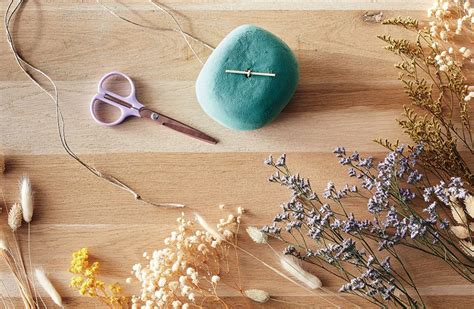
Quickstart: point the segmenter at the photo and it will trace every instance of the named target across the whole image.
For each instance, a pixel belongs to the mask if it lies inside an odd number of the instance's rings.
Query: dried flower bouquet
[[[239,246],[238,239],[243,208],[239,207],[236,215],[230,214],[219,221],[216,228],[211,227],[200,215],[195,214],[195,221],[185,219],[184,214],[177,219],[178,227],[164,241],[164,247],[155,251],[150,255],[145,252],[144,257],[148,260],[146,264],[137,263],[133,267],[132,273],[140,285],[140,293],[132,297],[132,308],[222,308],[230,307],[218,293],[221,285],[226,285],[248,299],[258,303],[265,303],[271,300],[297,306],[297,303],[273,298],[267,291],[253,288],[244,289],[241,277],[239,261],[239,252],[248,256],[288,281],[303,288],[330,305],[337,307],[335,303],[313,290],[320,289],[332,293],[323,288],[320,279],[307,272],[297,263],[292,259],[280,256],[282,271],[270,265],[245,249]],[[246,231],[254,241],[261,244],[266,243],[266,235],[256,228],[250,226]],[[132,283],[133,279],[128,277],[127,282]]]
[[[71,263],[69,270],[70,273],[74,274],[70,281],[70,286],[77,289],[81,295],[86,295],[96,299],[110,308],[128,308],[128,298],[122,295],[122,287],[117,283],[107,284],[98,278],[100,268],[100,264],[98,261],[90,262],[89,257],[89,252],[87,248],[81,248],[81,249],[73,253]]]
[[[474,155],[474,143],[471,122],[472,113],[469,105],[474,95],[474,87],[468,84],[465,74],[472,60],[471,50],[464,44],[472,44],[472,25],[474,21],[474,9],[471,8],[470,1],[460,0],[437,0],[428,12],[430,19],[429,24],[424,26],[416,19],[398,17],[384,21],[384,24],[398,25],[416,32],[415,40],[397,39],[385,35],[378,37],[388,44],[387,49],[400,56],[401,60],[395,67],[400,70],[400,79],[413,107],[405,107],[404,118],[398,122],[416,144],[422,143],[425,149],[420,158],[426,170],[435,175],[447,183],[451,177],[461,177],[472,192],[474,184],[474,173],[467,159]],[[389,143],[380,143],[394,151]]]
[[[5,209],[7,213],[7,222],[11,232],[11,237],[6,237],[5,233],[0,239],[0,256],[13,276],[21,298],[24,308],[47,308],[46,303],[36,287],[36,282],[39,284],[56,305],[62,307],[63,305],[61,296],[55,288],[42,268],[37,268],[33,269],[31,251],[30,245],[31,241],[31,222],[33,217],[34,207],[34,203],[32,186],[29,177],[25,176],[20,178],[19,193],[19,202],[9,207],[1,191]],[[27,241],[28,247],[27,261],[24,257],[19,243],[17,235],[24,221],[28,226],[28,237]],[[6,299],[1,293],[0,298],[4,308],[16,308],[15,304],[7,291]],[[0,278],[0,281],[6,290],[6,287]]]
[[[291,201],[280,206],[282,211],[276,215],[272,223],[262,228],[263,232],[287,244],[284,253],[319,267],[346,281],[339,291],[354,294],[382,307],[391,305],[414,308],[425,307],[409,269],[404,265],[398,249],[400,245],[412,247],[442,259],[465,279],[473,282],[473,261],[474,251],[467,245],[472,243],[469,233],[459,236],[450,225],[470,229],[465,219],[467,215],[461,207],[448,208],[459,203],[467,203],[470,198],[459,178],[453,178],[449,184],[440,183],[436,185],[422,188],[423,175],[415,168],[416,161],[422,154],[423,148],[419,145],[406,153],[401,146],[390,152],[376,167],[372,157],[363,158],[356,152],[348,156],[343,148],[337,148],[335,152],[342,164],[349,167],[349,175],[360,180],[362,189],[354,185],[347,185],[338,191],[331,181],[321,197],[312,190],[309,180],[291,173],[286,164],[285,154],[275,161],[271,157],[264,162],[277,170],[270,178],[270,182],[278,183],[292,191]],[[345,209],[346,199],[366,202],[369,213],[374,217],[369,220],[359,220]],[[447,219],[451,209],[460,210],[459,216],[463,220],[451,222]],[[400,266],[392,267],[391,262],[395,262]],[[373,249],[374,241],[379,250]]]
[[[183,215],[177,219],[178,225],[177,230],[172,232],[164,241],[165,247],[155,251],[150,255],[144,252],[144,256],[148,261],[146,265],[138,264],[133,265],[133,273],[135,277],[141,284],[141,290],[140,294],[132,297],[133,309],[141,306],[162,308],[168,306],[185,309],[191,307],[214,306],[227,306],[217,293],[217,288],[223,273],[229,272],[229,265],[224,262],[228,257],[231,246],[227,241],[234,242],[239,218],[231,215],[226,219],[221,220],[218,231],[211,228],[202,217],[196,215],[197,222],[205,229],[196,228],[194,221],[186,220]]]

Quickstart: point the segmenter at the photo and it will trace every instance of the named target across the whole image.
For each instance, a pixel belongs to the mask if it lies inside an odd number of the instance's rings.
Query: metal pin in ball
[[[225,73],[238,74],[244,75],[248,78],[252,76],[260,76],[275,77],[276,75],[275,73],[257,72],[255,72],[250,69],[249,69],[245,71],[235,70],[231,70],[227,69],[226,68]]]

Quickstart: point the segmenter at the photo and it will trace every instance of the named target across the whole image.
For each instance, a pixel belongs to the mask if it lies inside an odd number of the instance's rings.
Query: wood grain
[[[408,10],[412,11],[417,10],[426,11],[434,3],[430,0],[281,0],[277,1],[261,0],[241,0],[237,1],[229,0],[167,0],[159,2],[169,7],[180,11],[187,10],[204,11],[223,10],[231,10],[235,11],[239,10],[252,11],[261,10],[265,11],[274,10],[381,10]],[[54,0],[41,2],[41,10],[72,10],[76,11],[81,10],[85,11],[97,9],[98,6],[95,0]],[[152,8],[148,1],[138,0],[119,1],[107,0],[101,0],[101,2],[114,6],[118,9],[132,8],[137,11],[148,11]],[[26,10],[37,10],[39,6],[38,3],[33,2]]]
[[[383,45],[375,36],[384,33],[401,34],[401,30],[361,21],[366,10],[383,10],[386,17],[408,14],[405,10],[420,10],[409,15],[422,16],[432,1],[354,1],[350,0],[328,1],[168,1],[164,3],[175,9],[185,29],[214,46],[233,28],[244,23],[257,23],[283,38],[295,52],[301,65],[301,82],[294,99],[273,124],[260,130],[248,132],[236,132],[223,128],[209,119],[199,107],[194,94],[194,81],[201,68],[177,33],[145,31],[125,23],[110,15],[93,1],[54,1],[29,1],[15,23],[15,33],[21,54],[43,69],[57,81],[70,146],[95,166],[118,177],[153,201],[185,203],[188,217],[196,210],[212,222],[239,206],[248,209],[243,225],[261,225],[269,222],[289,193],[282,188],[265,182],[271,171],[261,163],[269,153],[289,152],[290,164],[310,178],[319,193],[331,178],[341,185],[347,181],[344,169],[339,167],[330,151],[340,145],[381,156],[381,149],[371,141],[380,137],[408,141],[395,122],[406,100],[393,66],[397,58],[382,49]],[[105,278],[123,282],[133,264],[142,260],[142,251],[155,249],[172,229],[181,210],[164,210],[136,203],[129,195],[94,177],[64,154],[57,137],[54,106],[17,68],[4,40],[0,44],[0,148],[6,155],[8,169],[0,179],[0,186],[9,204],[17,200],[17,178],[28,173],[34,185],[36,210],[32,228],[33,264],[44,267],[67,300],[68,308],[89,308],[97,306],[91,299],[77,296],[69,287],[67,270],[71,252],[85,245],[102,262]],[[198,128],[220,140],[219,145],[211,146],[135,119],[113,129],[97,126],[89,116],[88,105],[101,75],[111,70],[125,71],[136,81],[139,99],[151,107]],[[430,308],[466,308],[474,302],[474,289],[448,269],[444,263],[412,251],[405,251],[404,256]],[[285,282],[243,255],[244,281],[248,288],[264,288],[278,299],[296,301],[304,307],[330,308],[323,299]],[[133,0],[124,5],[106,1],[127,17],[157,26],[170,26],[169,22],[145,1]],[[243,235],[241,245],[276,265],[275,257],[253,244]],[[233,290],[224,287],[222,294],[236,307],[248,307],[248,303]],[[340,299],[330,295],[324,295],[345,308],[368,305],[356,298]],[[0,277],[11,295],[17,295],[12,278],[1,264]],[[315,272],[330,290],[335,291],[340,283],[328,274]],[[364,205],[351,205],[351,211],[364,216]],[[20,231],[20,243],[26,249],[26,229]],[[290,308],[283,303],[270,302],[268,308]],[[210,51],[196,45],[200,54],[205,58]],[[126,286],[127,293],[137,292],[136,286]],[[227,206],[224,212],[218,209],[219,203]]]
[[[35,219],[32,225],[34,264],[43,266],[51,273],[62,294],[68,297],[74,297],[74,292],[67,287],[69,257],[71,252],[83,246],[89,247],[94,257],[101,259],[105,273],[105,278],[118,280],[126,278],[133,264],[143,260],[141,253],[157,248],[175,225],[175,220],[182,210],[165,210],[135,203],[127,193],[113,189],[107,184],[82,172],[80,167],[63,156],[37,155],[33,156],[13,156],[8,163],[9,170],[0,183],[9,202],[15,201],[17,192],[16,181],[20,175],[27,173],[35,185],[36,199]],[[262,163],[266,153],[203,153],[199,154],[161,153],[131,155],[127,154],[101,155],[87,156],[87,159],[117,175],[133,187],[139,187],[145,197],[157,202],[179,202],[187,205],[186,212],[189,216],[198,211],[212,222],[241,206],[248,210],[242,225],[261,225],[269,221],[279,209],[279,204],[289,199],[288,192],[279,186],[267,183],[266,179],[273,171]],[[442,262],[426,256],[405,250],[405,262],[410,268],[426,299],[430,300],[432,296],[446,295],[445,303],[456,303],[459,296],[474,298],[472,287],[458,277]],[[345,180],[345,170],[339,167],[333,155],[321,153],[289,153],[288,158],[295,171],[300,171],[312,179],[313,186],[318,192],[322,191],[328,179],[335,179],[340,186]],[[245,271],[243,280],[249,287],[264,288],[279,297],[309,297],[308,293],[300,288],[286,283],[251,259],[242,255],[241,266]],[[256,246],[243,234],[241,245],[251,250],[267,261],[275,263],[275,259],[271,252]],[[336,291],[339,282],[329,275],[318,271],[318,275],[326,287]],[[353,205],[347,210],[363,214],[362,205]],[[236,291],[223,288],[223,295],[237,297]],[[225,212],[217,208],[218,204],[226,204]],[[25,245],[24,229],[20,239]],[[7,275],[4,282],[11,283],[11,279]],[[126,291],[137,291],[132,287],[128,287]],[[318,300],[323,306],[328,304]],[[124,166],[125,160],[130,165]],[[359,300],[352,299],[362,305]]]
[[[185,11],[183,21],[197,36],[215,46],[235,26],[253,21],[279,35],[295,50],[301,66],[301,81],[295,98],[274,123],[258,131],[236,132],[222,127],[208,118],[195,99],[194,82],[201,68],[177,33],[146,31],[126,23],[109,14],[99,7],[86,13],[80,10],[25,10],[20,16],[17,37],[19,46],[24,46],[23,55],[41,67],[57,81],[71,147],[79,153],[166,151],[176,152],[269,151],[330,151],[335,143],[372,150],[377,149],[371,140],[380,137],[395,139],[403,136],[393,119],[399,117],[405,98],[393,66],[396,58],[382,48],[385,44],[376,38],[377,33],[394,32],[392,27],[364,23],[361,18],[363,11],[288,11],[248,12],[241,14],[231,11]],[[1,53],[0,58],[0,88],[4,94],[0,112],[1,121],[14,124],[4,128],[1,142],[6,149],[23,154],[64,153],[56,139],[55,108],[40,91],[31,85],[17,68],[9,53]],[[100,128],[91,120],[87,106],[102,74],[112,70],[126,71],[136,82],[138,97],[143,103],[157,110],[201,129],[222,142],[216,147],[200,143],[161,128],[155,128],[135,118],[115,128]],[[139,11],[141,19],[128,12],[131,18],[148,20],[155,25],[169,25],[161,14]],[[197,46],[205,58],[209,51]],[[403,12],[390,12],[386,14],[395,16]],[[2,49],[7,49],[6,43],[2,43]]]

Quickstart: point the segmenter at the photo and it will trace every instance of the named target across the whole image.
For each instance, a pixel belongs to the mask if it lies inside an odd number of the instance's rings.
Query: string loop
[[[136,200],[143,202],[147,204],[159,207],[176,208],[181,208],[185,205],[172,203],[158,204],[145,200],[135,191],[130,187],[113,176],[108,174],[103,173],[94,167],[89,165],[80,158],[69,146],[66,138],[64,117],[59,102],[59,95],[56,83],[45,72],[31,64],[21,56],[16,48],[11,28],[11,21],[16,15],[20,7],[23,5],[24,1],[20,0],[13,6],[15,0],[11,0],[8,5],[4,16],[4,25],[9,46],[14,56],[16,62],[20,68],[34,84],[50,97],[54,103],[56,108],[56,113],[57,129],[61,144],[66,153],[94,175],[110,183],[115,186],[132,194]],[[52,91],[49,91],[39,83],[39,81],[28,71],[30,70],[37,73],[42,76],[48,81],[52,88]]]
[[[186,32],[182,29],[181,25],[168,8],[161,4],[153,0],[149,0],[151,4],[164,13],[170,17],[172,21],[176,24],[177,28],[173,28],[169,29],[145,25],[129,19],[120,15],[116,12],[107,6],[103,4],[100,0],[95,1],[104,8],[108,12],[112,15],[126,22],[136,26],[148,29],[162,31],[174,31],[180,33],[189,48],[192,52],[196,59],[203,65],[204,63],[196,51],[191,44],[188,39],[189,38],[201,44],[213,52],[214,48],[205,42],[194,36]]]

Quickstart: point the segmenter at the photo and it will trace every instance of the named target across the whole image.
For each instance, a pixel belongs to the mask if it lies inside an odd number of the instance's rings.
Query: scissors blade
[[[151,110],[146,108],[141,108],[140,113],[141,117],[151,119],[166,127],[182,133],[189,136],[211,144],[216,144],[217,140],[196,129],[193,128],[178,121],[164,115]]]

